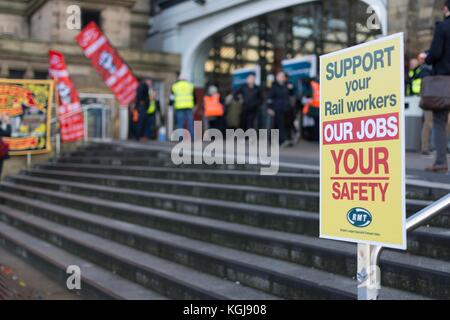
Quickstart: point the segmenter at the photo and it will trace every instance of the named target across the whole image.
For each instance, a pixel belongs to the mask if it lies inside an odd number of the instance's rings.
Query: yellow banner
[[[50,137],[51,109],[53,101],[54,89],[54,84],[53,80],[26,80],[0,79],[0,114],[6,114],[11,118],[12,136],[3,140],[9,144],[10,155],[34,154],[51,152]]]
[[[404,59],[403,34],[400,33],[322,56],[320,62],[321,94],[321,142],[320,234],[322,238],[377,245],[406,250],[406,236],[404,128]]]

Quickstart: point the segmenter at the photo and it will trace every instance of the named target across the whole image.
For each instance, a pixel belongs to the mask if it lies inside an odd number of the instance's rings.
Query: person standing
[[[221,100],[221,96],[219,92],[217,87],[211,84],[208,88],[207,94],[204,98],[204,116],[208,121],[208,125],[210,129],[217,129],[223,134],[225,133],[224,112],[224,106]]]
[[[5,137],[10,137],[11,135],[11,127],[10,120],[9,116],[5,114],[1,114],[0,117],[0,180],[2,176],[2,174],[3,164],[4,160],[8,158],[8,154],[9,150],[8,145],[4,142],[2,138]]]
[[[193,110],[196,104],[195,89],[194,85],[188,81],[182,76],[180,76],[178,81],[172,86],[172,92],[170,101],[170,105],[174,108],[175,112],[175,125],[176,129],[184,129],[186,125],[192,139],[194,139],[194,131]]]
[[[148,93],[149,97],[149,102],[147,110],[145,117],[146,117],[145,124],[145,130],[144,134],[146,139],[155,139],[156,135],[156,113],[160,111],[160,103],[156,92],[153,87],[153,82],[150,80]]]
[[[241,123],[241,127],[245,130],[251,129],[255,128],[255,122],[257,118],[259,109],[263,103],[263,96],[262,91],[260,87],[256,85],[256,78],[254,74],[249,74],[246,79],[246,84],[241,87],[236,93],[235,96],[242,101]]]
[[[426,65],[424,55],[419,55],[418,57],[410,60],[407,82],[407,96],[416,96],[420,95],[422,83],[423,78],[429,76],[431,72],[430,68]]]
[[[268,115],[272,118],[273,128],[279,130],[280,145],[283,146],[287,145],[289,143],[287,135],[286,115],[291,108],[290,99],[291,91],[287,83],[287,75],[283,72],[279,72],[276,77],[276,80],[272,87],[270,91],[268,102]]]
[[[309,129],[310,136],[311,141],[320,141],[320,84],[319,79],[312,79],[309,83],[311,90],[311,98],[304,98],[303,115],[304,119],[310,119],[310,131]]]
[[[429,53],[422,53],[421,55],[425,60],[426,63],[433,66],[432,74],[437,75],[450,76],[450,0],[446,0],[443,10],[445,17],[444,21],[436,24],[435,32]],[[435,144],[437,153],[434,165],[425,169],[428,171],[443,173],[448,173],[448,168],[447,151],[448,143],[447,126],[448,124],[449,110],[443,110],[439,111],[433,111],[433,121]]]
[[[149,90],[152,85],[152,81],[148,78],[144,78],[141,82],[137,89],[136,96],[136,103],[135,107],[137,112],[138,117],[136,127],[136,136],[138,140],[142,141],[146,141],[145,132],[147,116],[147,111],[150,103],[149,94]]]
[[[239,128],[240,128],[241,123],[242,103],[231,93],[233,92],[229,92],[225,99],[226,122],[226,128],[235,130]]]
[[[128,139],[131,140],[138,140],[137,127],[139,119],[139,114],[136,108],[136,106],[134,103],[129,105],[129,126]]]
[[[429,66],[426,65],[424,56],[421,54],[415,59],[410,59],[410,68],[408,73],[407,88],[407,96],[419,96],[421,92],[422,82],[423,79],[431,74],[431,70]],[[429,155],[430,151],[430,141],[431,133],[432,129],[433,115],[432,111],[424,111],[424,120],[422,128],[421,149],[423,155]]]

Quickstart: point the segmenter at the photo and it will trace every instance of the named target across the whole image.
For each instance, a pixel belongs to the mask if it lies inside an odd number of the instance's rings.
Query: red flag
[[[92,64],[97,71],[114,94],[119,102],[121,106],[126,106],[132,102],[135,98],[138,82],[127,65],[111,45],[106,37],[98,27],[95,22],[90,22],[76,37],[77,42],[81,47],[86,57],[90,59]]]
[[[74,86],[72,81],[69,76],[65,62],[64,55],[57,51],[49,50],[49,75],[56,81],[56,85],[59,97],[58,115],[60,123],[61,138],[62,142],[74,142],[84,137],[84,119],[80,102],[76,88]]]

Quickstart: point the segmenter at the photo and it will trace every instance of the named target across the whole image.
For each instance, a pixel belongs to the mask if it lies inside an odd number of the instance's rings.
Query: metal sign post
[[[30,168],[32,164],[32,162],[31,153],[27,153],[27,167]]]
[[[172,135],[172,133],[174,130],[174,108],[171,106],[168,107],[167,116],[167,122],[166,120],[167,128],[167,134],[168,140],[170,140]]]
[[[55,142],[56,148],[55,146],[56,156],[58,157],[60,156],[61,146],[61,137],[60,133],[57,133],[55,137],[56,139],[56,144]]]
[[[357,244],[357,271],[358,293],[358,300],[378,300],[379,290],[381,289],[380,282],[380,270],[378,265],[377,256],[377,247],[375,246],[364,244]]]

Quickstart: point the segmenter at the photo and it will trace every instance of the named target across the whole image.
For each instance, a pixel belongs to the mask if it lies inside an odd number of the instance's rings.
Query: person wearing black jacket
[[[255,75],[251,74],[246,78],[246,84],[241,87],[236,93],[235,95],[237,98],[241,98],[242,102],[241,125],[244,130],[255,128],[255,122],[257,118],[258,112],[263,103],[263,96],[262,91],[259,86],[255,84],[256,80]]]
[[[426,57],[425,62],[433,66],[433,75],[439,75],[450,76],[450,0],[446,0],[443,10],[445,17],[444,21],[436,24],[434,36],[429,52],[421,54]],[[449,112],[450,111],[447,110],[443,111],[433,111],[433,120],[435,143],[437,154],[434,165],[428,168],[427,171],[447,173],[448,172],[447,149],[448,144],[447,127]]]
[[[276,77],[276,80],[272,87],[269,95],[268,104],[268,115],[272,118],[273,128],[279,130],[280,145],[284,145],[287,141],[288,137],[286,117],[291,108],[291,102],[290,98],[292,91],[287,83],[287,75],[283,72],[279,72]]]
[[[144,78],[141,82],[137,89],[136,94],[136,102],[135,106],[138,112],[139,117],[136,126],[136,139],[143,139],[145,136],[145,130],[147,115],[147,111],[150,103],[149,92],[150,86],[152,85],[152,81],[148,78]]]
[[[0,117],[0,139],[2,139],[4,137],[10,137],[11,135],[11,131],[10,118],[5,114],[1,114]],[[3,165],[4,157],[0,158],[0,178],[1,180]]]

